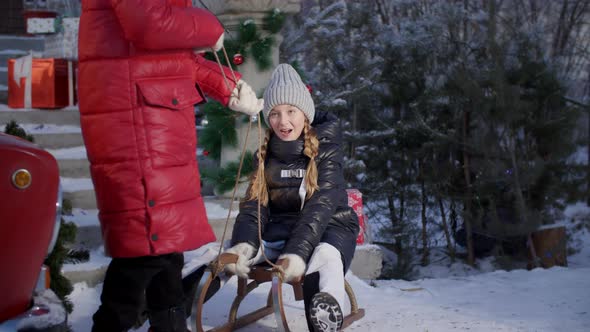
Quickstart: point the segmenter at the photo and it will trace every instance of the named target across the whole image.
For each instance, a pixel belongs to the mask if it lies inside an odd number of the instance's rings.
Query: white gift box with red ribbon
[[[32,34],[50,34],[56,32],[56,18],[39,18],[36,17],[32,18],[28,18],[26,24],[27,29],[27,33]]]

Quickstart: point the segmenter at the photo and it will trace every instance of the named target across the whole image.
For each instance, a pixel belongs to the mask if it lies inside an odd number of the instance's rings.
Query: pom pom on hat
[[[315,114],[315,106],[309,90],[293,67],[287,64],[279,64],[272,73],[271,79],[264,93],[264,102],[263,115],[266,122],[270,126],[268,119],[269,113],[276,105],[287,104],[295,106],[303,112],[312,124]]]

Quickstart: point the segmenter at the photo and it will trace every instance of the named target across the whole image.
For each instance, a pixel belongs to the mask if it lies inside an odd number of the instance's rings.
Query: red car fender
[[[56,210],[59,182],[59,174],[57,162],[53,156],[32,143],[10,135],[0,133],[0,242],[2,246],[0,253],[0,265],[2,269],[0,276],[0,293],[2,297],[0,304],[0,323],[27,310],[30,305],[35,285],[43,262],[46,257],[55,224]],[[26,169],[31,175],[31,183],[26,189],[19,189],[13,183],[13,174],[19,169]]]

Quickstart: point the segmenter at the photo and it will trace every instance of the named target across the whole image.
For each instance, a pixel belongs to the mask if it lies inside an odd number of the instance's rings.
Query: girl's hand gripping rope
[[[229,264],[225,265],[225,271],[243,278],[247,278],[250,271],[250,268],[248,262],[252,257],[256,250],[251,244],[245,243],[239,243],[230,248],[224,252],[234,254],[238,256],[238,261],[234,264]]]
[[[306,269],[306,264],[303,259],[299,256],[295,254],[284,254],[278,257],[277,265],[280,265],[282,267],[283,277],[283,282],[289,282],[298,279],[302,277]]]

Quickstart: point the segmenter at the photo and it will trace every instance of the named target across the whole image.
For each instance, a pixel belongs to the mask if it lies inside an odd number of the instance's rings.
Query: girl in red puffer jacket
[[[190,0],[83,0],[79,36],[79,102],[81,127],[89,161],[96,197],[105,250],[113,258],[107,270],[99,309],[93,317],[93,332],[126,331],[135,324],[142,301],[146,297],[151,327],[154,332],[186,331],[181,275],[184,251],[195,249],[216,239],[207,221],[204,204],[200,192],[200,178],[195,154],[197,141],[195,128],[194,105],[205,101],[206,94],[233,109],[251,115],[257,113],[263,106],[250,87],[227,69],[203,58],[198,51],[204,49],[219,49],[223,42],[223,28],[215,16],[205,10],[193,8]]]

